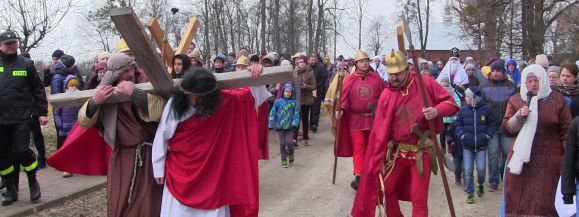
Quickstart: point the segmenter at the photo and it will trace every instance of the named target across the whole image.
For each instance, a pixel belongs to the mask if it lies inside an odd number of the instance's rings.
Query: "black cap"
[[[18,37],[17,36],[14,32],[10,31],[6,31],[0,34],[0,43],[5,43],[14,41],[18,41]]]

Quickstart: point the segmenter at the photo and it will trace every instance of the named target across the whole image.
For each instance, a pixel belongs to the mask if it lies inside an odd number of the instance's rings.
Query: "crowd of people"
[[[557,186],[561,177],[561,201],[572,204],[579,185],[578,119],[574,119],[579,113],[578,63],[568,62],[559,65],[549,56],[542,54],[526,61],[491,57],[484,63],[471,57],[462,58],[457,48],[453,48],[447,61],[419,59],[416,64],[405,53],[393,50],[385,55],[371,58],[363,51],[358,51],[353,58],[337,57],[334,61],[315,53],[271,53],[251,54],[245,47],[234,53],[219,53],[210,61],[204,61],[193,42],[186,54],[174,55],[170,77],[183,81],[167,95],[148,93],[135,87],[136,83],[149,82],[146,73],[136,63],[133,53],[124,40],[119,41],[114,53],[102,52],[95,57],[91,71],[84,78],[75,63],[75,58],[61,50],[54,50],[51,62],[38,73],[28,55],[16,55],[18,37],[8,30],[0,35],[0,109],[19,115],[0,115],[1,138],[7,138],[0,146],[0,173],[5,191],[1,205],[7,206],[18,200],[18,174],[21,167],[28,176],[32,202],[39,200],[41,193],[35,172],[48,164],[62,171],[65,178],[75,173],[94,174],[74,167],[62,166],[62,156],[47,160],[40,125],[46,124],[48,112],[44,86],[50,86],[50,95],[95,89],[95,94],[81,107],[54,108],[53,114],[58,149],[85,142],[80,134],[91,128],[106,156],[97,159],[109,169],[97,173],[108,174],[107,195],[108,216],[256,216],[259,208],[257,160],[269,158],[260,145],[267,136],[267,128],[279,135],[281,166],[288,169],[298,158],[294,150],[297,145],[310,146],[310,132],[317,133],[322,108],[329,115],[332,132],[336,137],[335,156],[353,157],[352,188],[357,191],[352,211],[353,216],[373,216],[376,205],[385,207],[386,216],[403,216],[397,201],[412,201],[414,216],[428,216],[428,194],[430,174],[438,172],[433,144],[427,133],[432,122],[443,151],[452,153],[455,185],[464,186],[466,203],[471,204],[488,192],[495,193],[502,187],[501,216],[556,216],[555,203]],[[237,73],[247,70],[255,77],[260,75],[265,67],[293,66],[293,80],[230,90],[219,90],[214,73]],[[113,104],[105,104],[114,93],[127,96],[131,101]],[[33,132],[37,156],[30,150],[28,132]],[[419,97],[421,88],[426,90],[426,103]]]

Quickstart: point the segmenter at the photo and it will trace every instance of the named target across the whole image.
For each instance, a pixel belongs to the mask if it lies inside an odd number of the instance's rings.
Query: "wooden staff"
[[[440,168],[442,181],[444,186],[445,193],[448,204],[451,217],[455,217],[456,216],[449,187],[443,162],[444,162],[444,157],[441,151],[438,141],[436,137],[435,125],[434,120],[428,120],[428,123],[431,139],[433,141],[436,154],[437,158],[438,167]],[[415,50],[413,45],[410,31],[407,20],[403,18],[404,23],[404,27],[408,41],[409,45],[409,54],[415,66],[416,73],[418,78],[418,83],[422,99],[426,108],[431,107],[427,97],[423,79],[421,74],[417,71],[418,67],[418,57]]]
[[[339,136],[340,121],[336,119],[336,118],[335,114],[341,109],[339,105],[340,105],[341,101],[341,91],[344,77],[341,72],[342,71],[338,71],[338,81],[336,90],[336,94],[337,98],[335,103],[334,104],[334,115],[332,115],[332,119],[333,119],[336,125],[336,133],[334,145],[334,153],[335,157],[334,158],[333,173],[332,184],[335,185],[336,175],[337,166],[337,162],[338,158],[336,153],[337,149],[337,145]]]

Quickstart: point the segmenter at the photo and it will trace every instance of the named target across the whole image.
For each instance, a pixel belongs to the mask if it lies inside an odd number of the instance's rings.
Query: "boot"
[[[28,181],[30,192],[30,200],[33,202],[37,202],[41,197],[41,193],[39,184],[36,178],[36,175],[37,169],[34,169],[34,170],[27,172]]]
[[[360,180],[360,176],[358,175],[356,175],[355,178],[351,183],[351,187],[355,190],[357,190],[358,185]]]
[[[18,200],[18,195],[16,190],[15,183],[14,174],[10,174],[12,175],[3,176],[2,179],[4,183],[6,188],[6,192],[3,196],[2,202],[2,206],[7,206],[12,204]]]

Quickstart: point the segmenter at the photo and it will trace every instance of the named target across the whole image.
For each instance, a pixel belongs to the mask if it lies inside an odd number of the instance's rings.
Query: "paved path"
[[[106,180],[106,176],[93,176],[75,175],[69,178],[63,178],[61,172],[49,167],[42,169],[37,173],[39,182],[41,187],[42,197],[40,201],[36,203],[30,202],[28,183],[25,173],[21,172],[20,176],[19,193],[18,192],[19,201],[9,206],[0,206],[0,216],[12,217],[29,215],[60,203],[64,201],[69,200],[90,192],[101,189]]]

